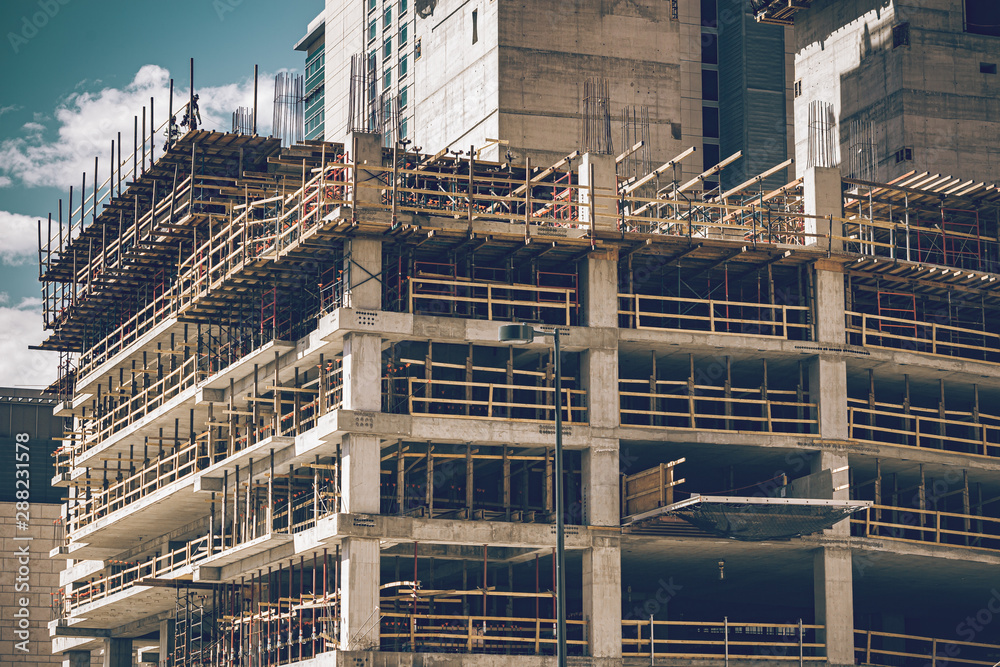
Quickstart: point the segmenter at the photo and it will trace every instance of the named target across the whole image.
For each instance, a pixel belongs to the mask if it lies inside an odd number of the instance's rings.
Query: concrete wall
[[[499,3],[482,0],[444,0],[435,7],[433,15],[415,20],[414,32],[421,45],[421,57],[414,62],[413,103],[415,107],[413,139],[425,152],[433,153],[451,146],[456,150],[468,150],[471,145],[483,146],[488,138],[498,138],[498,91],[500,83],[497,46]],[[476,40],[473,44],[473,11],[477,15]]]
[[[348,135],[348,118],[350,103],[351,55],[365,51],[366,3],[359,0],[326,0],[325,65],[325,120],[324,135],[327,141],[343,142]],[[382,40],[376,40],[380,46]]]
[[[878,161],[877,180],[889,180],[912,170],[958,175],[992,182],[1000,176],[1000,149],[995,147],[1000,131],[1000,78],[980,72],[980,62],[1000,62],[996,38],[963,33],[963,0],[819,0],[795,18],[795,77],[802,81],[802,95],[795,100],[796,159],[805,168],[808,151],[808,105],[813,99],[833,103],[840,130],[839,141],[846,174],[849,167],[850,121],[871,118],[877,127],[875,153]],[[909,45],[893,48],[893,25],[909,22]],[[896,162],[895,152],[905,146],[913,149],[913,161]]]
[[[680,137],[674,138],[672,132],[680,129],[680,23],[670,19],[670,3],[647,0],[617,4],[602,0],[578,0],[570,5],[539,0],[501,0],[502,17],[500,27],[501,133],[516,143],[521,154],[529,145],[536,154],[551,150],[553,157],[584,146],[584,85],[591,76],[609,79],[613,141],[617,152],[623,150],[620,126],[621,110],[624,105],[647,105],[650,113],[650,155],[662,162],[680,152]]]
[[[466,151],[469,145],[482,146],[488,138],[507,139],[518,160],[529,156],[539,164],[549,164],[584,145],[584,84],[591,76],[609,78],[613,140],[616,151],[622,150],[621,113],[624,105],[647,105],[650,112],[650,157],[657,165],[676,155],[693,140],[700,144],[700,102],[697,127],[686,125],[696,114],[683,112],[681,101],[681,61],[698,59],[698,33],[682,32],[682,22],[670,19],[670,3],[647,0],[619,4],[604,0],[576,0],[570,6],[538,0],[475,0],[441,0],[430,17],[416,20],[415,33],[421,41],[421,58],[415,62],[415,143],[431,153],[447,147]],[[482,153],[486,159],[503,159],[506,149],[497,147]],[[478,42],[472,44],[472,11],[478,12]],[[700,98],[700,78],[695,91],[693,77],[686,89],[692,99]],[[698,9],[694,0],[681,0],[685,10]]]

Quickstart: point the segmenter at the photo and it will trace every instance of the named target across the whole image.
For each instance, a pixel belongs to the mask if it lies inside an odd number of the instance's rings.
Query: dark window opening
[[[719,138],[719,109],[714,107],[703,107],[703,137]]]
[[[909,27],[909,23],[901,23],[894,26],[892,30],[893,38],[893,49],[902,46],[906,46],[910,44]]]
[[[799,81],[795,81],[793,85],[794,97],[800,97],[802,94],[802,80],[797,80]]]
[[[478,10],[472,10],[472,43],[474,44],[478,42]]]
[[[708,143],[707,142],[703,144],[703,169],[707,170],[720,162],[720,148],[718,144]]]
[[[702,63],[707,64],[718,64],[718,52],[716,35],[708,33],[703,33],[701,36],[702,50]]]
[[[895,160],[897,164],[904,161],[913,161],[912,148],[905,147],[898,150],[895,155]]]
[[[991,36],[1000,36],[1000,4],[995,0],[965,0],[965,32]]]
[[[719,76],[717,71],[713,70],[702,70],[702,97],[704,100],[719,101]]]
[[[997,63],[980,63],[980,72],[984,74],[997,74]]]
[[[715,28],[717,25],[717,5],[716,0],[701,0],[701,16],[702,26],[706,27]]]

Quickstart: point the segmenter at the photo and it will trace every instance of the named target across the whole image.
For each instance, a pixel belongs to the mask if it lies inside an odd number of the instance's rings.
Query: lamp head
[[[532,342],[534,338],[534,330],[532,326],[521,324],[500,325],[498,336],[498,341],[514,344],[526,344]]]

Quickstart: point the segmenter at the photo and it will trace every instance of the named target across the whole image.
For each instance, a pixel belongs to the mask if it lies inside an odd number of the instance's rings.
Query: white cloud
[[[41,132],[45,130],[45,126],[39,123],[33,122],[28,122],[23,125],[22,129],[28,132]]]
[[[21,265],[29,261],[37,261],[37,218],[5,211],[0,211],[0,238],[4,239],[0,245],[0,261],[9,265]]]
[[[0,106],[0,118],[7,113],[17,111],[23,108],[19,105],[8,105],[4,106]]]
[[[32,299],[25,299],[31,302],[27,307],[18,307],[0,306],[0,386],[15,387],[25,387],[43,389],[57,379],[58,360],[59,356],[57,352],[45,352],[27,349],[29,345],[37,345],[46,337],[42,325],[42,312]]]
[[[0,292],[0,305],[4,305],[8,303],[10,299],[9,294],[6,292]]]
[[[40,297],[22,297],[22,301],[18,304],[17,308],[22,309],[40,309],[44,303]]]
[[[135,115],[142,119],[142,106],[149,107],[151,96],[154,101],[154,122],[160,126],[167,118],[170,72],[156,65],[143,65],[127,85],[121,88],[106,87],[95,91],[88,89],[100,82],[85,81],[54,110],[55,136],[40,131],[40,122],[48,118],[45,114],[35,113],[34,122],[26,125],[27,135],[0,141],[0,185],[78,187],[84,170],[88,173],[88,191],[91,186],[94,155],[100,158],[100,181],[107,179],[111,142],[120,131],[123,141],[122,156],[130,155]],[[253,80],[249,77],[236,83],[197,89],[203,123],[200,129],[231,130],[231,113],[239,106],[251,107],[253,99]],[[273,74],[261,74],[259,78],[258,103],[258,133],[266,135],[271,131],[270,110],[273,98]],[[187,89],[176,86],[174,92],[174,112],[189,98]],[[155,138],[157,155],[161,152],[165,134],[161,131]]]

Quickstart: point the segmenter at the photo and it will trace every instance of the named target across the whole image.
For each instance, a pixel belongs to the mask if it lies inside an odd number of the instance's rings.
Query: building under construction
[[[998,569],[1000,558],[1000,188],[980,180],[911,170],[888,177],[838,168],[839,135],[817,128],[807,161],[780,158],[749,173],[741,149],[707,160],[705,143],[682,134],[659,143],[677,152],[649,162],[641,132],[616,150],[581,144],[552,159],[553,142],[533,151],[524,134],[472,145],[469,151],[418,150],[378,122],[320,140],[324,91],[331,96],[332,64],[317,21],[300,45],[309,54],[303,142],[193,129],[153,155],[153,129],[130,156],[115,153],[38,232],[47,348],[62,352],[56,415],[72,419],[56,456],[55,483],[68,493],[56,557],[65,561],[49,627],[55,653],[79,667],[103,654],[104,665],[212,666],[492,667],[511,658],[551,666],[562,638],[576,667],[815,664],[917,667],[950,664],[991,667],[1000,659]],[[498,342],[498,328],[512,322],[560,333],[563,348],[558,392],[553,351],[544,338],[520,347]],[[557,635],[556,509],[563,501],[567,628]],[[832,3],[754,1],[763,20],[788,22]],[[563,474],[557,481],[554,417],[562,418]],[[678,20],[697,39],[699,23],[682,0]],[[413,4],[445,21],[446,0]],[[597,79],[585,86],[592,100],[612,96]],[[606,3],[621,14],[642,3]],[[401,31],[400,8],[384,30]]]
[[[760,191],[757,178],[715,198],[699,191],[709,171],[686,183],[666,182],[670,163],[637,180],[615,176],[622,157],[571,154],[554,165],[501,163],[384,149],[378,135],[355,134],[349,146],[314,141],[282,149],[277,139],[192,130],[153,163],[88,199],[43,233],[40,250],[49,348],[66,352],[57,414],[74,417],[57,456],[56,485],[68,487],[64,542],[52,556],[67,559],[51,626],[54,650],[83,665],[97,648],[112,667],[140,658],[169,665],[324,664],[343,659],[410,665],[418,652],[456,663],[554,654],[554,409],[561,409],[564,427],[569,653],[587,663],[761,660],[897,665],[948,659],[990,666],[1000,658],[993,632],[960,625],[995,604],[992,573],[1000,561],[1000,435],[997,308],[997,188],[915,174],[891,184],[862,183],[818,167],[775,191]],[[552,353],[544,342],[518,348],[496,342],[498,325],[507,321],[560,329],[564,342],[561,394],[555,396]],[[635,195],[652,182],[656,197]]]

